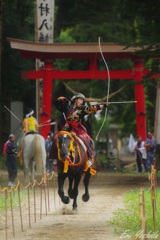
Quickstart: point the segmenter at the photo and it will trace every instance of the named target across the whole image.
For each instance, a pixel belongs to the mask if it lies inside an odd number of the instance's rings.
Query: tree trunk
[[[2,0],[0,0],[0,102],[2,102],[2,98],[1,100],[2,94],[2,84],[1,69],[1,64],[2,48]],[[0,148],[2,148],[2,130],[0,130]],[[0,111],[0,126],[2,126],[2,111]],[[3,107],[1,106],[0,106],[1,108]],[[0,129],[2,129],[1,127]]]

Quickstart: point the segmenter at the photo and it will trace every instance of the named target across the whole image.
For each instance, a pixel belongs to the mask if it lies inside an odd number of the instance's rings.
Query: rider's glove
[[[58,101],[62,101],[66,98],[64,97],[60,97],[59,96]]]

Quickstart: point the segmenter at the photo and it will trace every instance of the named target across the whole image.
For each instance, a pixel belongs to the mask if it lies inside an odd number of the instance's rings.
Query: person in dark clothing
[[[146,167],[146,148],[144,146],[144,140],[143,142],[141,136],[137,136],[136,138],[137,142],[136,140],[136,145],[134,149],[136,154],[136,160],[137,164],[138,172],[142,172],[142,166],[144,166],[145,171],[147,170]]]
[[[153,165],[154,167],[155,155],[156,145],[156,141],[152,133],[150,132],[148,132],[148,135],[144,145],[146,147],[147,155],[147,170],[148,172],[151,171],[151,166]]]
[[[88,156],[88,166],[90,167],[92,164],[92,160],[95,156],[96,153],[94,149],[94,143],[90,136],[88,134],[86,128],[82,124],[82,120],[85,116],[103,109],[105,105],[107,108],[109,104],[97,104],[93,105],[85,104],[85,97],[82,93],[77,93],[72,97],[70,102],[66,97],[60,97],[55,101],[55,105],[60,112],[62,112],[65,121],[65,125],[61,127],[63,128],[61,129],[69,129],[73,132],[83,141],[87,148]]]
[[[7,142],[6,154],[6,164],[8,172],[9,179],[8,186],[15,186],[14,183],[15,180],[17,176],[17,168],[15,155],[17,154],[17,151],[14,145],[15,137],[12,133],[11,135],[10,133],[8,143]]]
[[[52,173],[53,169],[53,166],[50,159],[50,152],[52,145],[54,137],[54,134],[51,132],[49,132],[47,136],[47,139],[45,141],[45,147],[47,156],[46,157],[46,170],[48,174]]]

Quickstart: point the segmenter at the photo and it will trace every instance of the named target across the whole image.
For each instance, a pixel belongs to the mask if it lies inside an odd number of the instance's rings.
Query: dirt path
[[[14,211],[14,217],[15,237],[13,237],[12,228],[11,217],[8,217],[8,227],[7,236],[9,240],[12,238],[18,240],[49,240],[53,239],[60,240],[69,240],[73,239],[80,240],[120,240],[120,237],[115,236],[113,227],[109,223],[109,222],[113,216],[113,212],[119,208],[123,208],[123,196],[125,192],[134,189],[140,189],[141,187],[148,186],[149,184],[146,176],[138,174],[134,176],[117,173],[115,174],[98,173],[91,178],[90,187],[90,198],[89,202],[85,203],[80,199],[83,193],[83,181],[80,185],[78,201],[78,212],[74,215],[71,209],[72,209],[72,201],[68,206],[61,203],[57,193],[57,185],[55,189],[51,188],[49,192],[50,206],[50,211],[48,211],[46,216],[45,203],[43,198],[43,204],[42,217],[40,220],[39,208],[37,211],[36,222],[34,222],[34,215],[33,213],[34,205],[33,201],[30,207],[31,213],[31,223],[29,228],[28,205],[23,206],[23,231],[22,233],[19,212]],[[1,239],[6,239],[5,223],[3,217],[1,217],[0,232]]]

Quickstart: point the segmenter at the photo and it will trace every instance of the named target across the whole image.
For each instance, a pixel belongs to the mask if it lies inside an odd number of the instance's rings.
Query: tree
[[[0,43],[2,42],[2,0],[0,0]],[[2,85],[1,70],[1,65],[2,51],[2,45],[0,44],[0,97],[2,94]],[[0,110],[0,126],[2,126],[2,114]],[[0,130],[0,142],[2,142],[2,134]],[[0,102],[0,107],[2,110],[1,100]]]
[[[159,71],[159,60],[150,58],[149,51],[151,48],[156,54],[159,49],[159,14],[160,0],[139,1],[117,0],[64,0],[56,0],[55,27],[55,42],[97,42],[98,47],[98,37],[101,37],[102,42],[113,42],[130,46],[138,46],[149,45],[147,51],[141,52],[145,58],[145,66],[156,72]],[[34,41],[35,31],[34,0],[28,0],[22,1],[18,0],[1,0],[1,4],[3,15],[3,25],[2,46],[1,79],[0,83],[2,91],[0,98],[2,113],[6,122],[9,121],[2,106],[7,105],[12,101],[16,100],[23,101],[25,106],[27,104],[35,104],[35,82],[27,80],[21,80],[20,74],[22,70],[28,70],[35,69],[35,65],[34,61],[22,59],[18,54],[12,51],[6,39],[8,37],[30,40]],[[134,106],[118,106],[114,105],[110,111],[113,121],[118,121],[123,124],[123,128],[129,133],[134,132],[135,126],[135,115]],[[74,84],[76,88],[85,93],[86,96],[90,96],[99,97],[99,92],[105,97],[107,90],[107,84],[105,80],[100,81],[92,81],[79,84],[79,81],[69,82],[70,85]],[[150,78],[144,78],[146,97],[148,128],[154,125],[154,111],[156,91],[156,82],[147,80]],[[86,62],[76,62],[70,61],[58,61],[54,64],[60,69],[68,68],[73,70],[78,66],[79,69],[84,69],[88,66]],[[114,101],[121,99],[125,100],[134,99],[134,84],[128,81],[128,87],[118,95],[114,97]],[[117,60],[108,60],[109,69],[119,69],[132,68],[133,62],[126,60],[121,61]],[[125,83],[116,79],[111,85],[110,92],[114,92]],[[57,96],[62,86],[56,81],[54,90]],[[105,69],[104,63],[99,60],[99,68]],[[130,119],[129,127],[126,121],[128,115]],[[8,131],[2,126],[3,132]],[[151,94],[151,88],[154,94]],[[65,91],[63,86],[63,93]]]
[[[139,53],[145,58],[145,67],[147,67],[153,72],[159,72],[158,66],[160,61],[157,59],[152,60],[153,54],[159,52],[159,13],[160,1],[158,0],[141,1],[115,0],[114,1],[108,0],[93,1],[87,0],[81,1],[79,0],[75,1],[67,0],[65,1],[58,1],[58,7],[56,23],[59,27],[59,33],[63,32],[67,32],[72,39],[75,39],[75,42],[97,42],[99,35],[104,42],[113,42],[125,45],[126,47],[131,46],[142,46],[147,45],[148,47],[146,50]],[[125,131],[135,133],[135,115],[134,106],[130,107],[126,106],[115,106],[112,111],[115,121],[120,121],[123,125]],[[154,123],[154,109],[156,97],[156,87],[157,81],[150,81],[148,75],[144,80],[145,87],[147,119],[147,126],[149,129],[153,129]],[[109,69],[121,69],[130,67],[134,64],[126,60],[122,62],[115,60],[108,60]],[[125,100],[134,98],[134,85],[130,82],[127,90],[122,93],[121,98]],[[114,88],[122,84],[122,81],[116,81],[116,84],[111,84],[111,88],[110,91],[114,91]],[[104,89],[104,85],[98,81],[98,83],[94,82],[94,86],[98,86],[102,89]],[[126,116],[130,116],[130,125],[126,120]],[[98,94],[95,87],[93,93]],[[100,66],[103,68],[103,61]],[[154,93],[151,94],[151,89]]]
[[[7,37],[34,40],[34,1],[30,0],[23,1],[17,0],[10,1],[8,0],[1,1],[1,2],[0,21],[0,28],[3,27],[3,32],[1,31],[2,36],[1,54],[2,60],[0,65],[2,70],[1,75],[0,87],[1,91],[0,98],[1,108],[1,112],[3,120],[1,116],[1,129],[0,133],[3,137],[2,145],[6,138],[7,138],[10,131],[10,122],[9,113],[4,109],[4,105],[9,107],[11,101],[22,101],[26,104],[26,97],[29,105],[29,103],[35,104],[34,96],[35,94],[35,84],[31,81],[25,81],[21,79],[21,71],[25,69],[30,69],[34,68],[34,62],[21,59],[18,53],[12,51],[6,39]],[[27,95],[31,96],[28,99]]]

